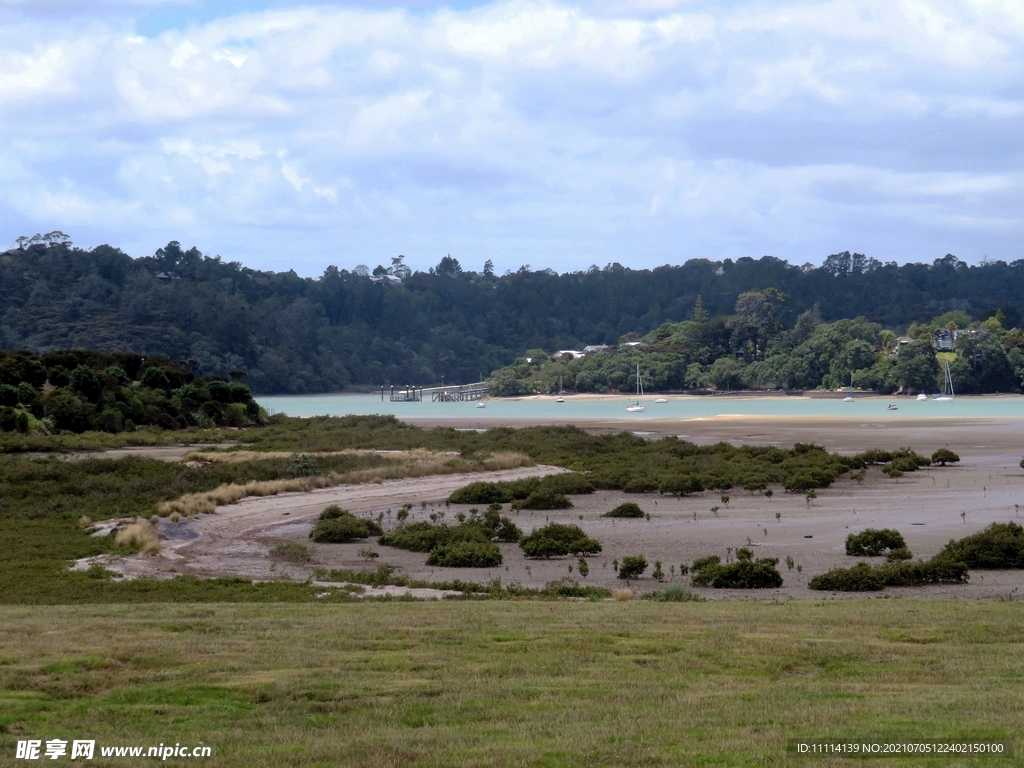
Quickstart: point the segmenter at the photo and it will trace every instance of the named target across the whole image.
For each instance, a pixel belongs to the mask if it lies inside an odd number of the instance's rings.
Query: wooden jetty
[[[431,387],[417,387],[409,385],[404,388],[397,389],[392,385],[390,389],[390,402],[421,402],[429,395],[431,402],[463,402],[480,400],[487,396],[488,390],[486,382],[480,381],[475,383],[453,386]],[[385,387],[381,388],[381,397],[383,402],[385,394]]]

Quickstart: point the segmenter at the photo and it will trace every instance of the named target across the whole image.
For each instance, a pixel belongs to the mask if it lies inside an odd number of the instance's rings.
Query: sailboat
[[[642,384],[640,374],[640,368],[638,363],[636,377],[637,385],[637,400],[635,404],[628,405],[626,410],[629,412],[642,412],[646,410],[646,407],[640,403],[639,398],[643,395]]]
[[[844,402],[854,402],[853,389],[853,374],[851,371],[851,379],[850,390],[846,397],[844,398]]]
[[[949,363],[946,359],[943,374],[944,378],[943,383],[942,394],[937,394],[932,398],[936,401],[950,401],[955,399]]]
[[[564,403],[563,390],[562,380],[562,376],[560,374],[559,381],[559,395],[555,402],[559,403]]]

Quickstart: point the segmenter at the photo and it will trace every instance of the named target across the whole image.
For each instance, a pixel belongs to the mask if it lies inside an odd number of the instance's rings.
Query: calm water
[[[553,398],[514,400],[486,400],[486,408],[477,408],[475,402],[459,403],[393,403],[377,394],[333,394],[304,396],[261,396],[256,399],[270,413],[285,413],[292,416],[393,414],[399,417],[474,419],[482,423],[490,420],[516,418],[562,422],[616,419],[626,419],[640,423],[646,420],[669,418],[676,419],[704,418],[728,414],[759,416],[837,416],[882,417],[894,419],[932,417],[987,418],[1024,418],[1024,396],[980,397],[962,397],[948,402],[918,401],[911,398],[861,398],[851,403],[836,399],[740,397],[695,397],[671,399],[667,403],[655,404],[655,396],[642,398],[647,410],[641,413],[628,413],[625,409],[629,399],[622,397],[609,397],[601,400],[566,397],[566,402],[558,405]],[[889,403],[898,404],[898,411],[886,410]]]

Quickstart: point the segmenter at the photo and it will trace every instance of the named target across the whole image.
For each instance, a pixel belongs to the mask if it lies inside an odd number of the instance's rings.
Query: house
[[[598,345],[590,345],[586,346],[583,350],[584,354],[588,354],[595,353],[604,352],[609,349],[609,345],[602,344]]]
[[[941,329],[932,334],[931,342],[933,347],[937,350],[942,351],[948,351],[953,349],[953,345],[955,338],[956,331],[951,332],[949,329]]]
[[[555,358],[560,358],[566,355],[571,355],[573,359],[576,359],[584,357],[585,352],[576,350],[562,350],[557,352],[552,356]]]
[[[162,272],[155,275],[156,279],[164,283],[171,283],[180,280],[180,275],[173,271],[168,271],[166,272]]]

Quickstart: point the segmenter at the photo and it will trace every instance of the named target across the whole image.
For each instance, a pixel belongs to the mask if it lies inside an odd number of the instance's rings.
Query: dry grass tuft
[[[169,518],[171,522],[176,523],[180,522],[181,518],[180,514],[176,512],[171,514]]]
[[[631,589],[627,588],[623,588],[612,591],[612,599],[616,601],[630,601],[633,597],[633,593]]]
[[[155,528],[147,522],[136,521],[117,533],[116,540],[117,546],[138,547],[142,554],[155,555],[160,552],[161,546]]]
[[[232,505],[249,496],[269,496],[289,492],[307,492],[317,489],[347,484],[376,483],[394,479],[508,469],[535,465],[526,454],[511,452],[496,453],[480,459],[465,459],[453,454],[433,452],[422,448],[409,451],[387,453],[394,461],[388,465],[338,474],[266,481],[255,481],[244,484],[225,484],[211,491],[184,495],[175,500],[162,502],[157,507],[161,516],[176,514],[187,517],[214,513],[217,506]],[[243,453],[265,458],[278,454],[251,452],[222,453],[193,453],[190,457],[200,456],[205,459],[215,456],[227,456]],[[291,457],[291,453],[279,455]]]
[[[90,527],[93,523],[92,519],[86,515],[82,515],[79,520],[79,525],[82,527]]]

